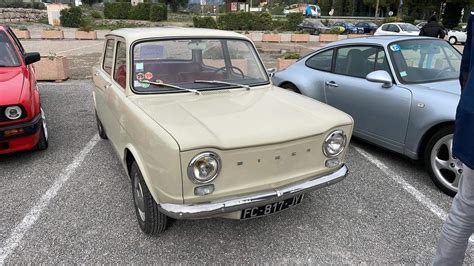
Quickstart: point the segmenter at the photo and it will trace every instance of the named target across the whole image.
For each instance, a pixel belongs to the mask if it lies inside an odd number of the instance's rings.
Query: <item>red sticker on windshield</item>
[[[145,73],[144,77],[146,78],[144,79],[151,80],[153,78],[153,74],[151,72],[147,72],[148,73]]]

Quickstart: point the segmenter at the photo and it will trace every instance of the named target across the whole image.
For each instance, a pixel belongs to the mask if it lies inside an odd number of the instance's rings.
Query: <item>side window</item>
[[[355,47],[351,47],[341,48],[337,50],[336,62],[335,69],[335,73],[338,74],[356,77],[365,78],[368,73],[374,71],[375,65],[375,55],[377,54],[378,48],[374,47]]]
[[[327,72],[331,71],[332,66],[333,50],[331,49],[332,50],[325,51],[317,54],[307,59],[306,64],[307,67],[322,71],[326,71]]]
[[[379,49],[377,55],[377,60],[375,66],[375,70],[384,70],[389,73],[391,73],[390,68],[388,63],[388,59],[383,49]]]
[[[110,75],[112,74],[113,58],[113,54],[115,41],[113,40],[108,40],[106,44],[106,47],[103,60],[103,67],[104,71]]]
[[[126,46],[124,42],[118,42],[117,45],[115,62],[114,73],[114,79],[124,90],[126,86],[127,69],[126,64]]]
[[[388,24],[386,24],[382,26],[382,30],[384,31],[388,31],[388,29],[390,25]]]
[[[389,27],[389,31],[394,32],[400,32],[400,30],[397,25],[391,24]]]

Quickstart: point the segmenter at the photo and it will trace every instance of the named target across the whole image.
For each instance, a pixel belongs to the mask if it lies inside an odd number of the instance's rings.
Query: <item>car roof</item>
[[[407,36],[386,36],[380,35],[382,36],[372,36],[360,38],[355,38],[337,41],[329,44],[325,47],[330,47],[342,45],[357,44],[374,44],[386,46],[395,41],[416,40],[422,39],[433,40],[434,38],[427,37]]]
[[[126,28],[115,30],[106,35],[107,36],[113,35],[123,37],[126,41],[131,43],[135,41],[145,39],[173,37],[190,37],[213,37],[234,38],[249,39],[245,36],[234,32],[211,29],[194,28],[174,27],[153,27],[151,28]]]

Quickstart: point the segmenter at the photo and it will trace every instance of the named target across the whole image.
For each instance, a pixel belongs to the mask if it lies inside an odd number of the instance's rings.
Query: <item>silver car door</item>
[[[383,88],[381,83],[376,83],[366,80],[367,74],[376,70],[384,70],[391,74],[387,59],[382,48],[367,46],[353,46],[340,48],[336,51],[334,71],[326,76],[325,88],[327,103],[350,114],[355,119],[355,133],[361,137],[399,151],[403,145],[405,140],[409,117],[412,96],[410,91],[395,85],[389,88]]]
[[[326,102],[325,93],[325,85],[326,74],[330,73],[332,68],[333,56],[333,49],[328,49],[330,50],[323,51],[311,56],[305,61],[304,78],[301,82],[305,84],[305,86],[300,87],[301,92],[305,95],[315,99],[322,102]],[[294,74],[296,75],[300,74],[295,72]]]

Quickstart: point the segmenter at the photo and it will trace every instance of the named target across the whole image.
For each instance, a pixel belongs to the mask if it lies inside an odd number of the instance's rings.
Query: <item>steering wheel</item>
[[[446,72],[453,72],[457,70],[453,67],[449,66],[447,67],[446,67],[441,70],[436,74],[435,78],[439,78],[443,76]]]
[[[234,69],[241,73],[242,78],[245,78],[244,72],[239,68],[235,66],[225,66],[220,68],[219,68],[214,71],[214,74],[216,74],[221,71],[228,69]]]

